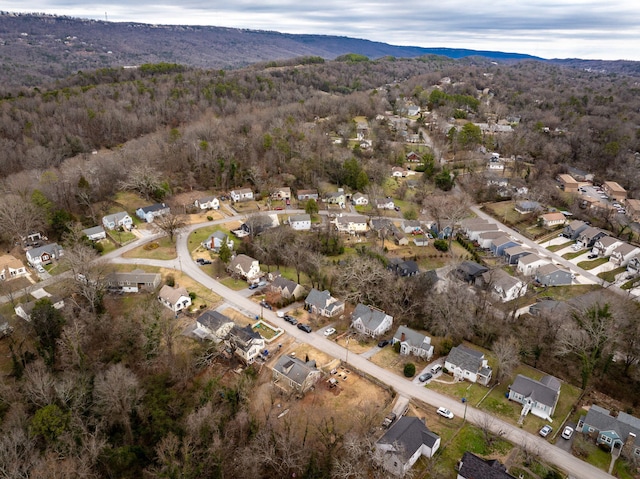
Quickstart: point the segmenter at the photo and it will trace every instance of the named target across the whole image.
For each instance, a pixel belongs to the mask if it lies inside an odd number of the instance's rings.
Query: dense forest
[[[553,195],[554,176],[572,166],[588,169],[598,178],[617,181],[636,197],[640,194],[640,88],[635,77],[577,70],[531,61],[502,66],[483,59],[454,60],[438,57],[372,60],[351,54],[332,62],[313,57],[228,71],[196,69],[165,63],[81,72],[53,85],[28,88],[1,87],[0,118],[0,225],[7,250],[27,232],[41,229],[68,249],[68,261],[86,265],[93,252],[77,237],[75,224],[93,226],[108,209],[117,192],[130,189],[148,200],[171,202],[176,193],[205,189],[222,195],[232,188],[248,186],[267,197],[275,186],[320,189],[330,184],[378,192],[392,166],[403,164],[408,149],[401,134],[379,116],[387,112],[402,114],[410,104],[428,111],[410,129],[429,129],[433,152],[424,156],[425,181],[418,186],[416,209],[458,220],[469,203],[447,195],[450,168],[471,197],[481,193],[472,164],[488,149],[522,162],[522,179],[534,195]],[[254,478],[387,477],[371,464],[369,434],[378,410],[364,410],[352,416],[352,423],[274,421],[271,411],[253,410],[252,396],[260,372],[251,366],[238,375],[226,375],[229,364],[210,368],[208,345],[177,339],[171,317],[163,312],[152,294],[132,306],[106,295],[88,301],[87,284],[70,284],[74,304],[58,312],[47,299],[37,302],[31,318],[11,337],[11,373],[0,386],[0,474],[4,477],[109,477]],[[447,348],[465,339],[501,352],[503,375],[514,366],[506,360],[514,356],[569,381],[606,391],[636,408],[640,384],[635,366],[640,355],[637,303],[598,295],[574,318],[576,326],[589,323],[598,327],[586,349],[569,351],[556,316],[548,315],[527,325],[510,314],[492,315],[488,299],[454,287],[436,295],[426,276],[401,281],[386,270],[378,250],[362,248],[340,268],[329,257],[338,255],[327,237],[298,239],[293,233],[276,230],[244,242],[240,249],[271,265],[297,264],[317,286],[329,287],[349,301],[373,304],[445,339]],[[504,137],[484,136],[472,128],[452,129],[446,125],[496,122],[509,119],[515,131]],[[370,125],[371,148],[348,147],[356,131],[355,117],[365,117]],[[613,361],[613,344],[624,354],[624,361]],[[589,332],[575,327],[568,331],[582,337]],[[292,245],[285,253],[276,244]]]

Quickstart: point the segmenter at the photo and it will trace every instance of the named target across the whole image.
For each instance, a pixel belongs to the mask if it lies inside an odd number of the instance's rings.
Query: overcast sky
[[[197,0],[153,0],[109,0],[97,3],[81,0],[3,0],[0,10],[16,12],[38,12],[104,20],[119,22],[127,21],[156,24],[204,25],[276,31],[297,34],[303,33],[345,36],[407,46],[463,48],[524,53],[546,58],[621,59],[640,61],[640,1],[636,0],[445,0],[440,2],[411,0]]]

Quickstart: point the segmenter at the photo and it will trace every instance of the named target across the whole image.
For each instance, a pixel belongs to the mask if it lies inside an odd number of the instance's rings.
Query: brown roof
[[[176,304],[182,296],[189,296],[187,289],[183,287],[175,288],[168,285],[164,285],[159,292],[159,296],[167,301],[172,304]]]
[[[6,268],[17,269],[24,267],[23,263],[11,255],[8,254],[0,256],[0,272]]]

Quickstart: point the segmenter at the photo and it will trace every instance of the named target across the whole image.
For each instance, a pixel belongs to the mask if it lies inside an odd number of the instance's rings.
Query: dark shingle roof
[[[485,460],[469,452],[465,452],[462,458],[459,470],[459,475],[465,479],[515,479],[514,477],[506,472],[506,468],[497,460]]]
[[[440,437],[430,431],[423,421],[416,417],[411,417],[403,416],[389,428],[389,430],[376,442],[379,444],[397,444],[402,446],[402,452],[405,459],[410,458],[423,444],[430,448],[434,446]]]
[[[447,361],[463,370],[474,372],[478,372],[482,367],[484,355],[483,353],[469,348],[463,345],[459,345],[451,349],[451,350],[447,358]]]
[[[511,385],[511,390],[528,398],[552,408],[555,407],[560,389],[560,382],[555,378],[551,376],[546,376],[539,381],[533,379],[523,375],[518,374]]]

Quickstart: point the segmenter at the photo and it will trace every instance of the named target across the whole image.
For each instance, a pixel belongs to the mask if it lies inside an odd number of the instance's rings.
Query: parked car
[[[288,322],[293,325],[296,325],[298,322],[299,321],[295,318],[289,315],[284,315],[284,320]]]
[[[563,438],[567,440],[571,438],[574,431],[572,427],[566,425],[561,435],[562,437]]]
[[[258,286],[261,287],[268,285],[266,284],[268,283],[264,280],[260,280],[258,283]]]
[[[545,425],[540,429],[539,434],[543,437],[547,437],[552,431],[552,427],[548,425]]]
[[[425,382],[431,379],[432,379],[433,375],[431,373],[427,372],[419,376],[419,378],[418,378],[420,382]]]
[[[590,254],[586,257],[589,259],[594,259],[598,257],[598,255],[596,254],[592,254],[594,253]]]
[[[442,365],[438,364],[436,364],[431,368],[431,372],[432,374],[436,374],[440,372],[443,368]]]
[[[453,419],[454,416],[452,412],[449,410],[443,407],[439,407],[437,410],[437,413],[442,416],[449,419]]]
[[[312,331],[311,327],[309,325],[302,323],[298,323],[297,325],[298,329],[305,331],[307,333],[311,333]]]
[[[272,310],[272,306],[267,303],[266,301],[262,300],[260,303],[261,306],[269,310]]]
[[[324,336],[329,336],[335,333],[336,333],[336,329],[332,327],[329,328],[324,331]]]
[[[203,263],[204,259],[202,258],[197,258],[195,261],[196,263],[201,264]]]
[[[202,265],[208,265],[212,264],[212,261],[205,259],[204,259],[199,263]]]
[[[382,348],[391,343],[390,342],[390,341],[385,339],[378,342],[378,347]]]
[[[248,289],[253,290],[258,288],[259,287],[257,283],[254,283],[249,285]]]

